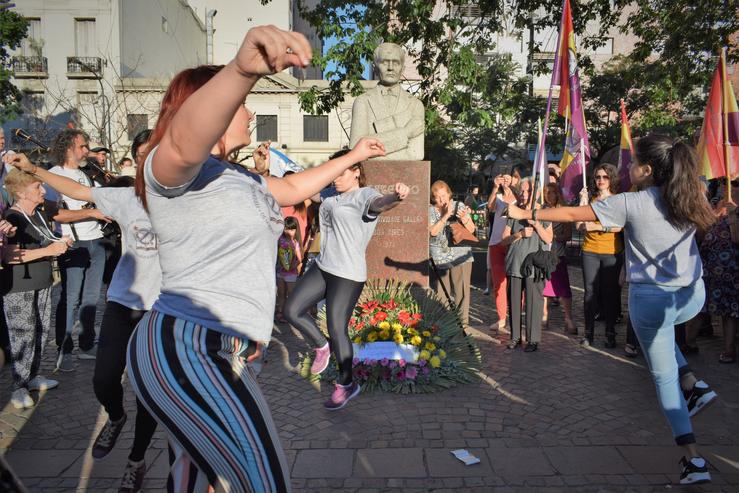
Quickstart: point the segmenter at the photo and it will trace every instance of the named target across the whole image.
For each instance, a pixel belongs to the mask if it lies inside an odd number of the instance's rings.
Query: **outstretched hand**
[[[527,211],[520,208],[514,204],[509,204],[508,206],[507,217],[518,220],[522,219],[526,219]]]
[[[290,67],[304,67],[308,66],[312,57],[312,49],[304,35],[296,32],[281,30],[274,26],[259,26],[249,30],[234,60],[236,67],[245,75],[261,76],[274,74]]]
[[[255,150],[253,154],[253,158],[255,163],[255,173],[262,175],[267,172],[270,168],[270,151],[271,141],[268,140],[259,145]]]
[[[3,157],[3,161],[7,164],[9,164],[22,171],[33,173],[37,166],[30,162],[26,155],[21,153],[8,153]]]
[[[395,192],[398,199],[402,201],[403,200],[409,195],[410,189],[408,186],[403,183],[396,183],[395,186]]]
[[[386,151],[384,145],[380,140],[371,138],[361,138],[351,151],[355,162],[360,162],[373,157],[384,156]]]
[[[8,221],[3,219],[4,220],[0,220],[0,234],[3,234],[9,237],[13,237],[17,231],[17,227]]]

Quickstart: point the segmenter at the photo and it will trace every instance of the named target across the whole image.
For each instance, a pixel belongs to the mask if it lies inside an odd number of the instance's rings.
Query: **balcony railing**
[[[38,56],[16,56],[11,58],[11,69],[16,77],[42,77],[48,75],[48,62],[46,57]]]
[[[102,75],[102,71],[104,64],[103,58],[98,57],[67,57],[67,73],[69,77],[88,77],[92,76],[99,79]]]

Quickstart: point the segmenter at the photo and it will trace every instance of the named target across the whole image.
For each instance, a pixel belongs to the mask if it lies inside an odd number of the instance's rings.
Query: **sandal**
[[[733,352],[724,352],[720,353],[719,359],[719,363],[726,364],[730,364],[735,362],[736,360],[736,356],[735,351],[731,351]]]
[[[624,347],[624,355],[630,358],[634,358],[638,356],[638,350],[636,346],[631,344],[626,344]]]

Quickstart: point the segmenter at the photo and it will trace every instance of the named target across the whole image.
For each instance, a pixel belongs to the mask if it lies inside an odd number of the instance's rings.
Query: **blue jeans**
[[[688,321],[699,313],[705,301],[704,282],[700,279],[688,287],[674,287],[651,284],[630,283],[629,288],[629,314],[634,330],[642,348],[656,387],[658,400],[672,430],[673,435],[678,445],[690,444],[695,442],[687,406],[680,387],[680,376],[690,371],[686,361],[675,341],[675,325]]]
[[[100,238],[95,240],[79,240],[63,255],[58,258],[62,277],[62,296],[57,308],[56,329],[56,339],[57,347],[65,353],[71,352],[74,346],[71,335],[75,319],[75,310],[79,309],[78,315],[81,327],[81,332],[79,336],[79,348],[85,351],[94,347],[96,335],[94,328],[96,308],[101,290],[106,259],[105,249]]]

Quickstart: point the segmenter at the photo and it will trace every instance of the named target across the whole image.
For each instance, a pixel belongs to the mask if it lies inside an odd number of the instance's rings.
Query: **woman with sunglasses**
[[[604,315],[606,322],[606,348],[616,348],[615,329],[618,307],[617,299],[620,295],[619,278],[623,260],[622,254],[624,246],[620,227],[606,227],[597,220],[577,222],[575,226],[585,234],[582,250],[582,266],[584,282],[585,336],[580,343],[587,348],[593,344],[596,310]],[[619,189],[617,168],[609,164],[599,164],[593,172],[594,182],[591,189],[595,191],[589,199],[587,188],[580,193],[580,206],[597,201],[604,200],[618,193]]]
[[[716,395],[705,382],[696,380],[674,339],[675,325],[691,319],[700,311],[705,299],[701,261],[695,239],[696,230],[707,230],[716,219],[702,191],[698,176],[697,156],[692,148],[683,142],[666,136],[652,134],[637,141],[635,145],[635,160],[630,169],[631,181],[639,191],[619,194],[578,207],[567,207],[538,210],[524,210],[511,205],[508,214],[510,218],[562,222],[600,222],[604,227],[625,229],[627,274],[629,285],[629,315],[642,348],[657,390],[658,401],[670,425],[676,444],[683,447],[686,456],[682,460],[681,484],[709,482],[710,478],[706,463],[698,452],[690,418],[715,399]]]

